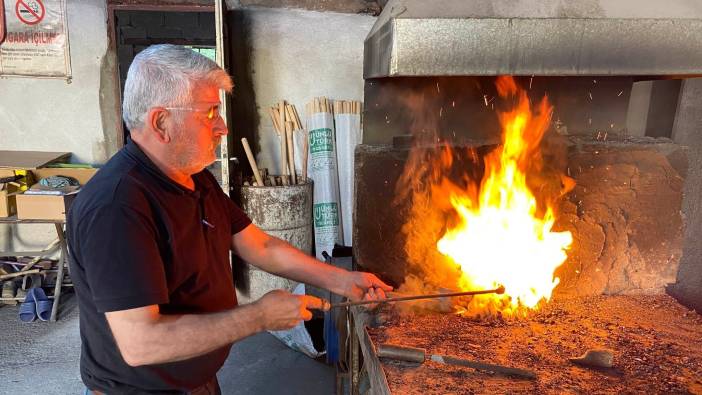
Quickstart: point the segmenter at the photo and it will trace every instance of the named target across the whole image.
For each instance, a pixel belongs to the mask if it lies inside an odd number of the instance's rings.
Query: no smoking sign
[[[16,15],[21,22],[28,25],[33,25],[37,24],[42,21],[45,15],[46,11],[44,6],[41,0],[17,0],[15,10]]]

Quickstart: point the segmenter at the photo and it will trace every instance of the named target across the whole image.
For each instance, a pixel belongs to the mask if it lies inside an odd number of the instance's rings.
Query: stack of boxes
[[[36,195],[24,194],[25,190],[41,179],[52,176],[65,176],[75,178],[82,186],[94,175],[97,169],[89,168],[59,168],[49,167],[66,161],[71,153],[27,151],[0,151],[0,179],[14,176],[18,174],[26,174],[25,178],[12,182],[0,183],[0,217],[11,217],[16,215],[19,220],[44,220],[65,221],[68,208],[75,197],[77,193],[70,193],[62,195]]]

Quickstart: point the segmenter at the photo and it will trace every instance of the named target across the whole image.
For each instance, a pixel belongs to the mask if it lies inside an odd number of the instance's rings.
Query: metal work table
[[[54,290],[54,295],[49,297],[54,299],[50,319],[51,322],[55,322],[57,318],[58,307],[60,300],[64,277],[64,271],[67,264],[67,246],[64,229],[65,220],[49,220],[19,219],[15,216],[0,218],[0,224],[54,224],[57,235],[57,239],[53,241],[42,250],[28,251],[0,251],[0,256],[19,256],[42,257],[47,256],[58,248],[59,252],[58,268],[56,282]],[[21,271],[29,270],[32,266],[27,266]]]

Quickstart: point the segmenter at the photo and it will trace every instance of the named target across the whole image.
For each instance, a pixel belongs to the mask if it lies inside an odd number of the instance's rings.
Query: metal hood
[[[365,41],[364,78],[400,76],[518,75],[702,75],[702,1],[694,0],[389,0]]]

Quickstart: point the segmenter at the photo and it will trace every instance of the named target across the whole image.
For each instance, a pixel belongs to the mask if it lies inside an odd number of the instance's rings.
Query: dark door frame
[[[114,129],[117,132],[115,138],[121,148],[125,139],[125,130],[124,132],[121,116],[121,105],[122,99],[121,86],[118,69],[117,52],[117,30],[115,26],[115,11],[150,11],[173,12],[215,12],[215,8],[214,4],[207,5],[197,1],[187,2],[180,4],[175,4],[162,0],[108,0],[107,9],[107,13],[108,53],[113,54],[115,61],[115,72],[112,73],[112,79],[113,92],[116,98],[115,107],[115,113],[119,115],[115,122]]]

